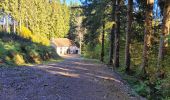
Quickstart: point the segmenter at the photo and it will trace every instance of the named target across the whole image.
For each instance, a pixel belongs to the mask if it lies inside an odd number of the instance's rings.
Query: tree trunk
[[[22,24],[22,20],[20,18],[19,25],[19,30],[21,33]]]
[[[113,63],[113,58],[114,44],[114,34],[115,26],[115,22],[112,27],[112,28],[110,36],[110,50],[109,63],[111,66]],[[115,21],[115,8],[116,0],[111,1],[113,2],[113,6],[112,13],[113,21]]]
[[[3,17],[3,27],[2,25],[3,29],[3,32],[7,31],[6,30],[6,17]]]
[[[169,30],[170,16],[170,0],[165,0],[164,2],[163,17],[162,29],[162,33],[160,35],[160,43],[159,47],[158,62],[158,66],[160,66],[160,63],[163,61],[164,57],[166,54],[167,49],[168,45],[168,40]]]
[[[145,25],[144,40],[143,55],[142,63],[141,68],[141,73],[142,75],[146,74],[146,67],[148,67],[149,50],[151,46],[151,37],[153,32],[152,27],[152,21],[153,13],[152,15],[153,7],[154,0],[147,0],[146,9],[146,16],[145,14],[146,18],[145,21]]]
[[[115,45],[114,43],[115,46],[114,51],[114,67],[119,67],[119,52],[120,44],[119,46],[120,38],[120,4],[121,0],[117,0],[116,12],[114,13],[116,13],[115,16],[116,27],[115,30],[115,37],[114,41]]]
[[[130,70],[130,60],[131,62],[130,57],[130,42],[131,38],[130,35],[132,32],[132,19],[133,15],[132,17],[133,5],[133,0],[128,0],[128,7],[127,20],[128,24],[127,22],[126,38],[125,53],[125,62],[126,72],[129,72]]]
[[[8,28],[9,30],[9,26],[8,15],[6,15],[6,32],[9,32]]]
[[[18,0],[18,6],[19,16],[20,14],[19,19],[19,32],[21,32],[22,23],[22,19],[21,15],[22,17],[21,13],[22,15],[21,8],[21,0]]]
[[[16,24],[14,19],[13,24],[13,32],[16,33]]]
[[[102,38],[102,42],[101,55],[101,61],[104,62],[104,40],[105,36],[104,38],[105,32],[105,22],[103,20],[103,27]]]
[[[115,26],[113,24],[110,36],[110,52],[109,61],[109,65],[112,65],[113,63],[113,58],[114,44],[114,28]]]

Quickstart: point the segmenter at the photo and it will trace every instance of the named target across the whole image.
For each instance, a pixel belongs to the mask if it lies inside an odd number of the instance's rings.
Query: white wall
[[[78,55],[79,53],[79,48],[78,48],[75,46],[72,46],[68,47],[56,47],[56,51],[58,55],[66,55],[69,48],[70,50],[70,54],[72,54],[76,53],[76,50],[78,50]]]
[[[62,55],[68,54],[67,53],[67,51],[69,47],[56,47],[56,50],[57,54]]]

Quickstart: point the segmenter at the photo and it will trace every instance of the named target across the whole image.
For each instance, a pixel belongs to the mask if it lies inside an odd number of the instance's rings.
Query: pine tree
[[[109,64],[112,65],[113,63],[113,59],[114,45],[114,37],[115,27],[115,23],[113,23],[112,28],[110,35],[110,49],[109,60]],[[112,6],[112,18],[114,22],[115,20],[115,9],[116,5],[115,7],[116,3],[116,0],[113,0],[112,3],[113,3]]]
[[[126,72],[129,72],[130,68],[130,61],[131,63],[130,56],[130,43],[131,39],[130,35],[132,32],[132,19],[133,5],[133,0],[128,0],[128,5],[127,18],[128,16],[127,23],[128,21],[127,26],[126,38],[125,53],[125,60]]]
[[[169,33],[170,21],[170,1],[168,0],[166,0],[162,3],[164,3],[163,12],[163,17],[162,30],[162,34],[161,32],[160,36],[161,34],[160,39],[159,51],[158,58],[158,65],[162,62],[166,54],[168,45],[168,37]]]
[[[145,16],[146,14],[145,25],[144,40],[143,55],[142,63],[141,68],[141,74],[144,74],[142,75],[146,74],[146,67],[148,67],[149,53],[151,46],[152,45],[151,41],[152,31],[153,33],[152,28],[152,21],[153,13],[152,15],[153,10],[153,6],[154,0],[147,0],[146,5],[146,12]]]
[[[116,9],[115,14],[116,12],[115,17],[116,26],[115,29],[115,35],[114,38],[115,36],[114,43],[115,48],[114,51],[114,67],[119,67],[119,56],[120,42],[120,10],[121,0],[117,0],[116,3],[117,7],[116,5]]]

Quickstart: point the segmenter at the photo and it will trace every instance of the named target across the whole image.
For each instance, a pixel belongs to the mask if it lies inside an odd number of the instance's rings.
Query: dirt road
[[[0,68],[0,100],[143,100],[142,98],[132,93],[131,89],[129,89],[127,85],[122,82],[120,76],[108,69],[105,65],[97,63],[91,60],[85,60],[79,57],[75,56],[73,57],[65,57],[66,59],[62,62],[43,65],[30,66],[10,68]]]

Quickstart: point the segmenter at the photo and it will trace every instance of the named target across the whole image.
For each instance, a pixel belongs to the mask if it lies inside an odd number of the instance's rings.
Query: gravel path
[[[138,96],[134,93],[131,90],[127,85],[122,82],[120,76],[115,73],[114,73],[110,70],[104,65],[102,64],[98,64],[91,60],[85,60],[81,58],[77,57],[66,57],[66,58],[63,62],[44,65],[28,66],[24,67],[6,68],[0,68],[0,100],[142,100],[144,99]]]

